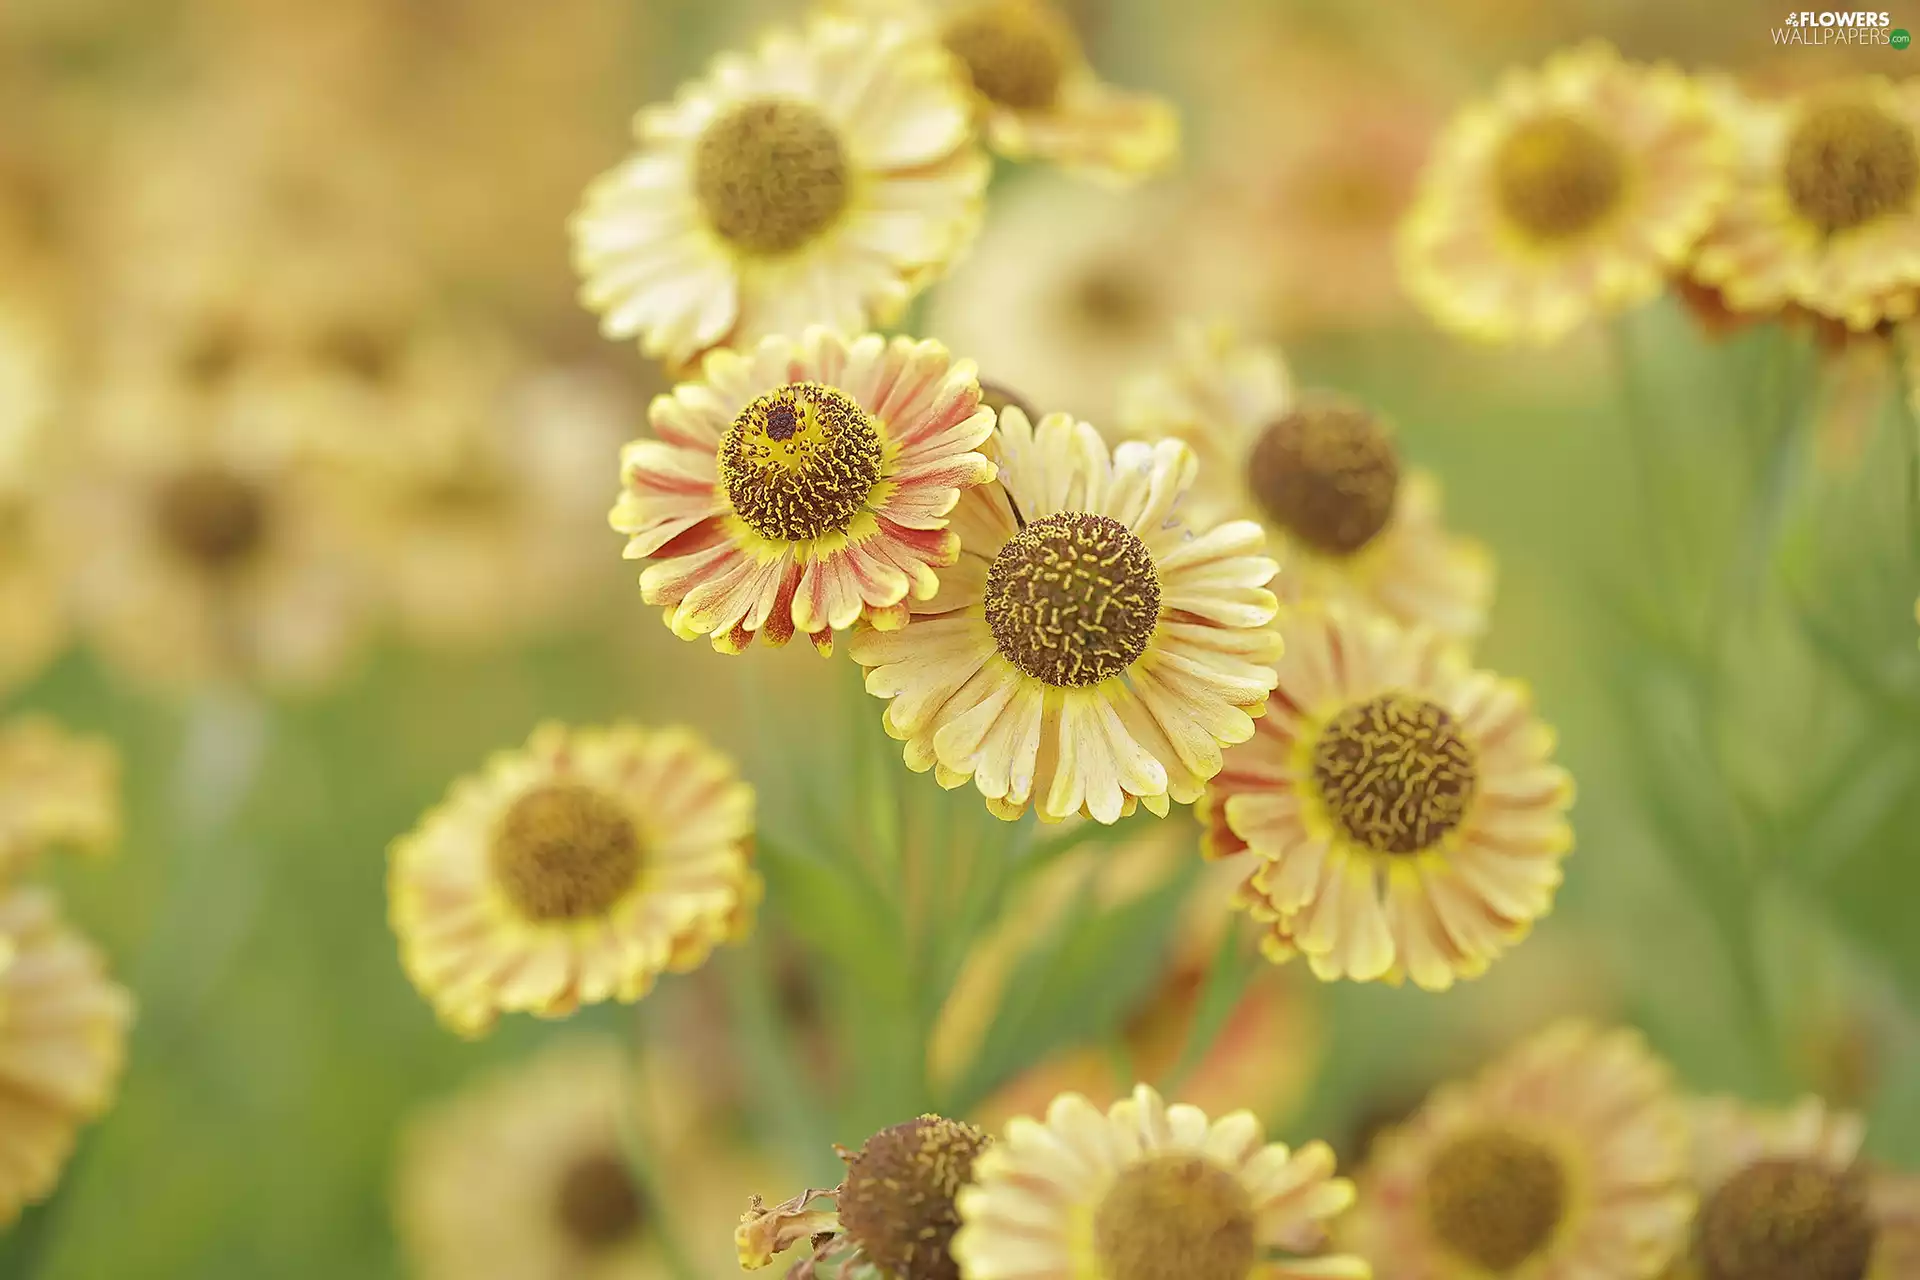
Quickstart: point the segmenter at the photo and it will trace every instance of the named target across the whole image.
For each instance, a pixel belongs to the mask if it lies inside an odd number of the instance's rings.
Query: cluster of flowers
[[[119,760],[109,743],[71,735],[45,717],[23,715],[0,722],[0,1090],[0,1227],[11,1224],[24,1206],[50,1194],[74,1146],[79,1127],[107,1109],[121,1071],[133,1008],[129,994],[108,976],[104,960],[88,940],[64,922],[52,889],[22,882],[44,855],[57,850],[97,857],[113,849],[120,835]]]
[[[1332,1151],[1319,1141],[1296,1150],[1265,1142],[1260,1122],[1244,1111],[1212,1121],[1194,1106],[1168,1105],[1146,1084],[1103,1114],[1076,1093],[1057,1097],[1041,1119],[1015,1118],[997,1142],[974,1126],[930,1115],[881,1131],[850,1153],[843,1183],[768,1207],[755,1197],[735,1234],[742,1266],[758,1269],[803,1240],[812,1246],[788,1274],[806,1280],[832,1260],[841,1276],[862,1260],[895,1280],[1067,1280],[1071,1277],[1330,1280],[1379,1274],[1418,1280],[1580,1276],[1609,1280],[1900,1280],[1920,1269],[1920,1181],[1862,1159],[1863,1124],[1810,1098],[1779,1112],[1724,1099],[1686,1100],[1675,1094],[1668,1070],[1633,1033],[1565,1021],[1522,1042],[1471,1080],[1441,1086],[1410,1118],[1375,1137],[1356,1182],[1334,1177]]]
[[[1690,75],[1672,66],[1631,63],[1596,43],[1558,54],[1536,71],[1512,73],[1492,99],[1462,112],[1439,140],[1400,239],[1402,270],[1409,288],[1438,323],[1490,341],[1552,342],[1591,318],[1637,306],[1671,284],[1702,314],[1718,322],[1743,322],[1796,313],[1822,320],[1838,334],[1863,334],[1913,318],[1920,295],[1920,84],[1857,76],[1788,95],[1751,94],[1724,75]]]

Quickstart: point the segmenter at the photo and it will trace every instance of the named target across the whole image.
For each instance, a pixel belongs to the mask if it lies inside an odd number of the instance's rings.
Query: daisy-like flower
[[[68,608],[51,542],[46,495],[54,480],[47,455],[50,413],[54,402],[54,359],[46,325],[33,310],[0,302],[0,691],[31,677],[64,646],[68,631]]]
[[[1538,71],[1511,73],[1492,100],[1467,109],[1451,123],[1437,144],[1399,238],[1402,273],[1410,292],[1437,322],[1475,338],[1550,343],[1595,315],[1616,312],[1652,298],[1707,227],[1729,189],[1735,147],[1731,134],[1697,84],[1676,68],[1625,63],[1610,47],[1595,43],[1557,54]]]
[[[635,120],[639,151],[590,186],[572,224],[575,264],[584,281],[582,300],[600,315],[608,337],[639,337],[644,351],[681,366],[715,345],[749,346],[759,338],[821,323],[852,334],[888,322],[972,240],[981,219],[990,163],[973,142],[967,99],[940,47],[899,23],[864,23],[819,16],[801,34],[771,33],[753,54],[719,57],[705,80],[688,85],[672,103],[645,109]]]
[[[1365,1280],[1368,1264],[1351,1255],[1323,1253],[1330,1222],[1353,1202],[1353,1185],[1334,1175],[1334,1155],[1325,1143],[1313,1142],[1297,1151],[1266,1141],[1261,1122],[1244,1110],[1211,1122],[1196,1106],[1167,1104],[1144,1083],[1103,1114],[1077,1093],[1055,1098],[1042,1121],[1017,1117],[975,1163],[973,1181],[956,1199],[961,1225],[951,1247],[966,1280],[1071,1280],[1092,1275],[1114,1280],[1310,1280]]]
[[[719,1274],[732,1263],[725,1235],[736,1214],[741,1181],[757,1172],[722,1151],[700,1124],[698,1080],[671,1059],[652,1055],[633,1062],[615,1042],[563,1039],[529,1061],[504,1070],[431,1109],[410,1125],[400,1150],[395,1193],[396,1227],[406,1252],[422,1280],[669,1280],[675,1273],[659,1230],[663,1213],[670,1215],[673,1236],[705,1275]],[[659,1171],[667,1205],[652,1203],[631,1170],[628,1153],[638,1151]]]
[[[1115,183],[1131,182],[1165,169],[1177,156],[1180,141],[1179,118],[1172,104],[1159,96],[1121,90],[1104,82],[1088,60],[1070,17],[1051,0],[841,0],[842,7],[913,15],[952,55],[957,73],[972,92],[983,133],[996,152],[1015,160],[1042,160],[1083,175]]]
[[[992,481],[995,466],[978,449],[993,431],[994,415],[982,405],[972,361],[954,361],[939,343],[868,335],[851,340],[818,326],[799,340],[771,336],[750,353],[715,351],[704,361],[701,378],[655,399],[649,413],[655,437],[629,443],[620,457],[623,491],[611,514],[612,527],[629,536],[625,557],[652,560],[640,578],[644,600],[663,606],[666,622],[683,639],[707,635],[721,652],[740,652],[758,635],[779,646],[799,631],[830,653],[833,633],[864,617],[883,629],[905,626],[910,604],[931,598],[940,585],[935,569],[954,563],[961,543],[947,521],[962,490]]]
[[[444,802],[390,848],[389,906],[404,969],[450,1028],[470,1037],[488,1031],[500,1012],[525,1011],[554,1018],[603,1000],[638,1001],[664,972],[697,969],[716,946],[748,929],[761,884],[750,864],[754,794],[728,761],[686,730],[576,729],[552,723],[538,728],[523,748],[497,754],[480,774],[455,783]]]
[[[1920,295],[1920,83],[1863,77],[1785,100],[1751,101],[1728,89],[1717,95],[1738,126],[1742,151],[1734,191],[1692,260],[1693,276],[1718,290],[1735,312],[1767,312],[1795,303],[1861,331],[1914,316]]]
[[[1277,582],[1283,599],[1352,599],[1407,623],[1423,623],[1451,637],[1470,638],[1484,630],[1494,579],[1491,556],[1480,544],[1448,532],[1442,521],[1439,483],[1425,472],[1404,469],[1394,435],[1380,416],[1355,401],[1325,393],[1296,396],[1279,353],[1242,342],[1224,325],[1187,325],[1181,332],[1178,359],[1167,368],[1137,377],[1123,392],[1123,420],[1130,434],[1151,438],[1169,434],[1189,441],[1201,459],[1200,478],[1189,501],[1191,510],[1216,518],[1252,514],[1260,519],[1284,569]]]
[[[154,418],[147,431],[99,432],[56,516],[62,523],[62,545],[71,556],[76,622],[93,644],[120,668],[143,682],[174,689],[235,681],[303,691],[322,684],[347,666],[368,634],[369,596],[360,567],[351,554],[339,489],[274,442],[249,435],[244,418],[202,429]]]
[[[1831,1111],[1819,1099],[1809,1098],[1784,1111],[1759,1110],[1727,1098],[1702,1102],[1694,1108],[1692,1174],[1701,1199],[1690,1248],[1666,1280],[1904,1280],[1920,1272],[1920,1180],[1872,1169],[1859,1158],[1865,1127],[1857,1115]]]
[[[49,850],[60,849],[96,855],[112,848],[120,836],[119,758],[110,741],[71,735],[48,717],[25,715],[0,723],[0,881],[5,881]]]
[[[41,889],[16,889],[0,897],[0,1222],[10,1225],[24,1204],[38,1202],[51,1192],[72,1149],[79,1125],[100,1115],[109,1105],[122,1067],[132,1004],[127,992],[111,981],[95,948],[60,920],[52,895]]]
[[[874,1133],[857,1152],[838,1149],[848,1171],[839,1186],[825,1190],[809,1189],[771,1208],[754,1195],[734,1234],[740,1267],[751,1270],[769,1266],[777,1255],[806,1240],[814,1241],[812,1251],[789,1270],[795,1280],[810,1280],[827,1259],[839,1256],[838,1275],[863,1262],[891,1280],[959,1280],[960,1272],[949,1248],[959,1221],[954,1197],[970,1179],[989,1136],[971,1125],[928,1114]],[[830,1199],[834,1208],[813,1207]]]
[[[1408,1123],[1380,1134],[1359,1177],[1358,1205],[1342,1230],[1342,1241],[1396,1280],[1485,1280],[1489,1276],[1555,1280],[1651,1280],[1682,1249],[1695,1200],[1688,1181],[1686,1114],[1670,1092],[1669,1073],[1635,1033],[1570,1022],[1555,1025],[1517,1047],[1471,1082],[1443,1086]]]
[[[1018,408],[1002,414],[996,439],[1001,482],[967,491],[955,513],[961,560],[942,573],[939,594],[913,605],[915,619],[902,631],[861,630],[850,647],[872,694],[889,700],[884,722],[915,771],[933,770],[946,788],[973,780],[996,816],[1016,820],[1030,805],[1048,822],[1081,813],[1110,824],[1142,803],[1164,817],[1171,799],[1188,804],[1221,766],[1223,745],[1246,741],[1266,703],[1282,642],[1270,625],[1278,604],[1266,585],[1276,570],[1252,521],[1191,530],[1175,509],[1195,480],[1195,454],[1179,441],[1131,442],[1111,451],[1092,425],[1055,413],[1033,426]]]
[[[1555,735],[1534,716],[1525,686],[1469,667],[1461,653],[1432,633],[1332,605],[1300,607],[1289,615],[1277,687],[1251,741],[1231,751],[1201,810],[1207,854],[1220,858],[1249,849],[1260,859],[1235,902],[1269,927],[1261,948],[1276,963],[1303,953],[1318,978],[1413,982],[1432,991],[1480,974],[1550,909],[1573,838],[1564,816],[1574,794],[1570,775],[1550,761]]]

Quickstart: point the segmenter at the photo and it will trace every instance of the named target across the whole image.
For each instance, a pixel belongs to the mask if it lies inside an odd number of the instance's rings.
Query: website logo
[[[1893,32],[1890,13],[1882,11],[1797,11],[1786,14],[1785,25],[1772,31],[1775,45],[1843,46],[1886,46],[1905,48],[1911,40],[1904,31]],[[1893,37],[1897,34],[1903,38],[1898,44]]]

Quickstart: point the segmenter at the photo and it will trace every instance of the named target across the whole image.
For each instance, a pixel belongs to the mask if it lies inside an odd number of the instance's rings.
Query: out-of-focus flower
[[[537,366],[527,353],[463,326],[439,328],[396,392],[380,449],[369,436],[347,467],[360,503],[359,532],[369,541],[367,562],[403,635],[426,646],[506,644],[579,615],[606,577],[611,540],[601,511],[608,467],[630,427],[628,398],[612,380],[585,367]]]
[[[367,633],[369,598],[345,529],[339,490],[269,438],[250,434],[251,421],[236,416],[201,429],[158,413],[141,429],[96,432],[57,511],[60,552],[70,562],[77,623],[96,649],[141,682],[171,688],[243,682],[304,691],[322,684],[346,668]]]
[[[1123,421],[1129,433],[1146,439],[1170,434],[1190,443],[1202,462],[1189,510],[1202,518],[1258,517],[1282,566],[1276,589],[1283,599],[1349,599],[1457,638],[1471,638],[1484,629],[1493,586],[1492,556],[1476,542],[1449,533],[1441,521],[1439,483],[1424,471],[1404,471],[1393,435],[1378,416],[1359,403],[1325,394],[1296,397],[1279,353],[1240,342],[1227,326],[1185,326],[1177,361],[1140,377],[1123,389]]]
[[[704,1275],[721,1273],[732,1261],[725,1244],[743,1183],[754,1171],[726,1152],[703,1121],[697,1075],[664,1055],[629,1060],[614,1042],[563,1039],[532,1060],[503,1071],[417,1117],[405,1135],[397,1171],[394,1215],[403,1246],[421,1280],[666,1280],[677,1274],[662,1244],[663,1224]],[[651,1202],[628,1162],[637,1152],[657,1171],[665,1205]]]
[[[656,438],[630,442],[621,455],[622,493],[610,516],[613,528],[629,536],[626,558],[655,560],[640,576],[644,600],[664,607],[666,623],[683,639],[708,635],[718,651],[739,653],[760,635],[776,646],[803,632],[824,654],[831,651],[832,633],[863,618],[890,630],[906,625],[910,600],[929,600],[941,584],[935,570],[953,564],[961,542],[947,521],[961,491],[992,481],[995,467],[979,449],[994,429],[991,414],[981,409],[972,362],[953,360],[939,343],[869,335],[851,340],[817,326],[799,340],[772,336],[748,353],[717,351],[706,357],[700,379],[654,400],[649,416]]]
[[[1747,100],[1724,84],[1715,98],[1738,125],[1742,157],[1733,193],[1694,256],[1690,269],[1699,280],[1718,289],[1736,312],[1768,312],[1794,303],[1860,331],[1913,316],[1920,303],[1920,117],[1920,84],[1866,77],[1781,100]]]
[[[972,779],[995,815],[1012,821],[1031,807],[1047,822],[1082,814],[1110,824],[1142,803],[1163,816],[1171,800],[1189,803],[1220,767],[1222,746],[1247,740],[1273,682],[1280,637],[1270,626],[1277,602],[1265,585],[1275,573],[1257,525],[1245,520],[1192,530],[1175,513],[1195,479],[1193,451],[1175,440],[1109,447],[1092,426],[1059,412],[1033,426],[1018,409],[1008,409],[995,437],[1001,480],[964,493],[953,522],[961,541],[961,560],[942,573],[939,594],[913,606],[916,617],[901,631],[861,630],[850,645],[870,693],[889,700],[884,726],[905,745],[906,763],[951,788]]]
[[[1163,359],[1183,316],[1250,317],[1258,307],[1263,289],[1260,273],[1247,268],[1252,248],[1245,224],[1229,222],[1179,188],[1152,189],[1119,196],[1054,177],[1037,176],[1015,183],[1003,198],[996,192],[994,217],[968,262],[935,292],[929,313],[929,332],[979,361],[985,379],[1014,393],[1043,413],[1063,411],[1098,422],[1112,422],[1118,385],[1138,370]]]
[[[1301,606],[1282,619],[1287,645],[1270,705],[1249,743],[1231,751],[1201,810],[1208,853],[1219,857],[1250,848],[1261,860],[1239,893],[1238,904],[1270,927],[1262,948],[1277,963],[1304,953],[1317,977],[1398,982],[1409,975],[1419,987],[1438,991],[1481,973],[1549,910],[1573,836],[1563,814],[1572,801],[1573,781],[1551,761],[1554,734],[1534,716],[1525,686],[1469,667],[1462,654],[1433,634],[1332,606]]]
[[[974,1182],[957,1197],[961,1226],[952,1249],[967,1280],[1064,1280],[1089,1274],[1133,1278],[1181,1275],[1194,1280],[1250,1280],[1255,1277],[1362,1280],[1370,1274],[1366,1262],[1345,1254],[1323,1254],[1330,1222],[1354,1200],[1352,1183],[1333,1176],[1334,1156],[1325,1143],[1313,1142],[1297,1151],[1267,1141],[1256,1117],[1241,1110],[1210,1123],[1205,1112],[1187,1104],[1168,1105],[1144,1083],[1103,1114],[1079,1094],[1064,1094],[1049,1105],[1044,1122],[1017,1117],[975,1163]]]
[[[0,1225],[11,1224],[24,1204],[38,1202],[51,1192],[71,1151],[79,1125],[100,1115],[109,1105],[121,1071],[133,1005],[126,991],[111,981],[95,948],[60,920],[53,896],[42,889],[18,888],[0,896],[0,1087]]]
[[[634,122],[640,150],[593,183],[572,223],[575,263],[584,282],[582,296],[610,338],[639,337],[643,351],[681,366],[716,345],[749,346],[760,338],[823,323],[852,334],[893,320],[913,294],[940,274],[977,231],[990,165],[972,141],[966,99],[941,50],[900,23],[865,24],[820,17],[801,34],[771,33],[753,54],[717,58],[707,79],[687,85],[673,103],[645,109]]]
[[[1787,1110],[1762,1110],[1726,1098],[1702,1102],[1694,1108],[1692,1174],[1701,1199],[1690,1247],[1666,1280],[1732,1280],[1736,1277],[1775,1275],[1818,1280],[1904,1280],[1920,1267],[1920,1180],[1873,1169],[1859,1158],[1865,1127],[1857,1115],[1830,1111],[1820,1100],[1809,1097]]]
[[[0,298],[0,691],[32,676],[65,645],[69,629],[68,608],[49,525],[48,495],[55,482],[48,424],[54,401],[52,338],[34,310]]]
[[[108,852],[118,841],[121,829],[119,756],[109,741],[71,735],[46,716],[24,715],[0,723],[0,881],[7,880],[48,851],[59,849],[90,855]]]
[[[1659,1273],[1683,1246],[1695,1200],[1687,1178],[1687,1131],[1684,1111],[1672,1094],[1668,1070],[1632,1031],[1607,1031],[1569,1021],[1527,1040],[1470,1082],[1443,1086],[1410,1122],[1381,1135],[1359,1177],[1359,1204],[1342,1229],[1342,1243],[1368,1258],[1382,1275],[1413,1280],[1463,1280],[1522,1275],[1549,1280],[1644,1280]]]
[[[958,1222],[954,1196],[968,1181],[989,1137],[972,1125],[929,1114],[876,1132],[856,1152],[840,1151],[848,1169],[840,1186],[825,1191],[808,1190],[770,1209],[755,1195],[735,1232],[738,1260],[744,1270],[769,1266],[775,1257],[803,1241],[813,1241],[813,1252],[794,1266],[792,1276],[812,1278],[820,1261],[840,1253],[839,1274],[861,1261],[893,1280],[958,1280],[959,1271],[948,1248]],[[832,1210],[811,1206],[829,1197],[835,1202]]]
[[[1045,160],[1068,171],[1114,183],[1130,182],[1166,168],[1177,156],[1180,138],[1178,115],[1171,103],[1155,95],[1125,92],[1105,83],[1088,61],[1071,17],[1051,0],[838,0],[842,8],[912,16],[952,55],[957,72],[972,91],[984,134],[995,151],[1014,160]]]
[[[450,1028],[469,1037],[488,1031],[501,1012],[528,1011],[544,1017],[565,1017],[583,1004],[642,999],[662,973],[700,967],[714,948],[749,928],[761,885],[751,865],[754,794],[728,761],[686,730],[579,729],[549,723],[537,729],[524,748],[496,753],[482,772],[454,784],[445,800],[390,849],[389,906],[404,969]]]
[[[1729,190],[1735,146],[1732,134],[1695,82],[1675,68],[1624,63],[1610,47],[1595,43],[1558,54],[1537,71],[1512,73],[1494,98],[1461,113],[1441,136],[1399,238],[1401,266],[1409,291],[1439,324],[1490,341],[1554,342],[1593,316],[1614,313],[1652,298],[1705,230]]]

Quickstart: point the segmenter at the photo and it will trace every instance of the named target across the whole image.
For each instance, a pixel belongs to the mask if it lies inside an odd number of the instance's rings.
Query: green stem
[[[1896,383],[1895,394],[1906,472],[1906,504],[1910,552],[1920,559],[1920,421],[1915,414],[1912,358],[1905,341],[1896,341]]]
[[[768,957],[764,945],[756,938],[718,959],[726,987],[735,1036],[747,1066],[754,1099],[762,1114],[762,1122],[799,1169],[811,1169],[828,1149],[829,1138],[820,1125],[821,1110],[805,1093],[808,1077],[779,1014],[767,976]]]
[[[622,1104],[618,1121],[622,1155],[637,1188],[648,1205],[647,1223],[649,1233],[657,1243],[675,1280],[701,1280],[700,1273],[679,1234],[678,1219],[652,1156],[654,1135],[647,1132],[642,1115],[632,1101],[640,1089],[639,1055],[648,1013],[643,1005],[633,1020],[633,1034],[629,1046],[629,1087],[621,1091]]]
[[[1211,1051],[1248,989],[1257,957],[1249,954],[1245,935],[1229,922],[1215,951],[1194,1010],[1180,1056],[1161,1090],[1165,1096],[1175,1097]]]
[[[1634,352],[1626,317],[1615,320],[1609,332],[1631,463],[1635,477],[1639,515],[1645,532],[1655,599],[1665,602],[1675,584],[1672,580],[1673,556],[1664,519],[1665,507],[1659,460],[1659,441],[1655,415]]]

